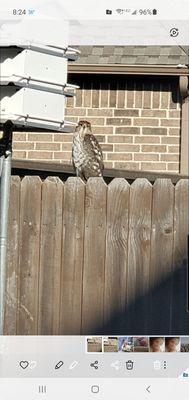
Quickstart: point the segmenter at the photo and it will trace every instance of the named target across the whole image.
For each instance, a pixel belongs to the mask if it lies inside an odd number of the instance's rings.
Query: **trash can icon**
[[[126,369],[129,370],[133,370],[134,363],[132,362],[134,361],[128,360],[126,363]]]

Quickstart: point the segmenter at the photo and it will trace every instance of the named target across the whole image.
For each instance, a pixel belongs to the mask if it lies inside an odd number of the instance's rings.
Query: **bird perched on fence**
[[[73,165],[76,171],[77,176],[81,177],[83,180],[87,180],[90,177],[101,177],[104,166],[103,161],[103,156],[101,148],[96,138],[92,133],[91,124],[87,121],[79,121],[74,133],[72,149],[72,159]]]

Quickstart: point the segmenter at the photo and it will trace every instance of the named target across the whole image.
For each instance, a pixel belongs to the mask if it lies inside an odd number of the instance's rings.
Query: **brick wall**
[[[80,119],[86,119],[92,123],[93,132],[101,143],[104,155],[105,165],[110,168],[122,168],[126,169],[179,172],[180,131],[181,117],[181,110],[177,79],[171,78],[159,78],[155,77],[142,79],[138,77],[112,76],[72,76],[68,80],[80,86],[75,99],[68,99],[66,113],[68,120],[76,122]],[[58,162],[71,163],[72,134],[46,133],[14,133],[14,157]]]

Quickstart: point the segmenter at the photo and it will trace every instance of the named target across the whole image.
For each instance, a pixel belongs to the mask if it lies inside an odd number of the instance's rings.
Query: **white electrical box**
[[[29,126],[52,129],[59,131],[64,131],[68,132],[73,129],[73,124],[65,121],[64,118],[66,97],[64,95],[29,88],[17,88],[14,86],[1,86],[0,94],[1,114],[1,122],[5,122],[9,120],[13,121],[15,125],[22,126]]]
[[[13,57],[11,53],[9,57],[5,57],[6,51],[2,49],[0,59],[5,58],[0,64],[0,74],[1,72],[0,80],[1,84],[6,84],[9,82],[19,83],[27,79],[31,83],[37,81],[39,81],[40,86],[44,84],[41,82],[52,82],[57,84],[61,86],[67,84],[67,59],[63,57],[55,57],[52,55],[42,53],[30,50],[24,50],[20,52]],[[13,48],[14,52],[16,50]]]
[[[47,47],[45,53],[28,49],[23,49],[12,47],[7,48],[2,48],[0,54],[0,85],[8,85],[9,83],[13,83],[19,86],[35,88],[38,88],[42,90],[49,90],[53,92],[61,93],[63,92],[66,96],[66,90],[71,89],[76,89],[77,86],[67,84],[67,74],[68,54],[60,55],[57,51],[55,56],[51,54],[51,49],[49,49],[50,53],[49,55]]]
[[[73,97],[78,86],[68,84],[67,79],[68,60],[75,61],[78,55],[78,51],[67,46],[67,34],[64,26],[62,39],[62,48],[56,39],[55,45],[38,41],[39,37],[36,36],[37,40],[31,40],[31,34],[34,35],[34,31],[28,32],[28,38],[13,38],[12,24],[9,31],[7,27],[0,37],[0,123],[2,124],[10,119],[14,124],[19,126],[38,127],[63,132],[73,131],[76,124],[65,120],[66,97]],[[10,37],[6,32],[11,32]],[[43,24],[39,27],[43,30]],[[49,26],[45,23],[44,28]],[[59,35],[61,30],[59,25]],[[18,33],[21,34],[21,29]]]

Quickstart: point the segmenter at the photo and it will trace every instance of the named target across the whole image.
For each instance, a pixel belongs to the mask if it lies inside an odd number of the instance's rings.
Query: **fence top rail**
[[[71,165],[58,163],[41,162],[29,160],[12,159],[12,174],[21,176],[33,174],[38,175],[42,178],[52,175],[60,176],[66,179],[70,176],[76,175],[73,168]],[[189,179],[189,176],[185,175],[177,174],[152,172],[146,171],[138,171],[118,169],[105,169],[103,175],[105,180],[109,181],[116,177],[123,178],[130,180],[134,180],[138,178],[145,178],[152,182],[159,178],[164,179],[171,179],[172,183],[177,183],[181,179]]]

